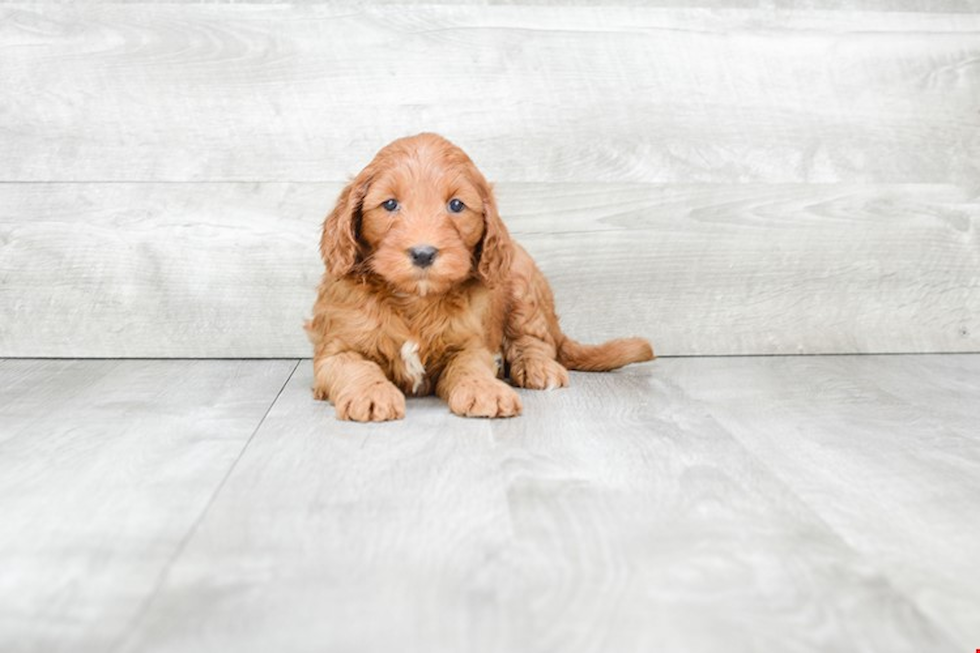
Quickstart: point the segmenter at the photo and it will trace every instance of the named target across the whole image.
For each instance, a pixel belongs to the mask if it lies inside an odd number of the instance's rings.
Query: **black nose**
[[[429,245],[421,245],[413,247],[408,250],[408,254],[412,260],[413,264],[421,268],[427,268],[433,263],[438,251],[436,248]]]

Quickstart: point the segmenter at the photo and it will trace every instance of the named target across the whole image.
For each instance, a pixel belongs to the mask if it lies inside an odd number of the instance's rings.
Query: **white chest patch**
[[[412,380],[412,393],[417,392],[422,385],[425,375],[425,369],[419,357],[419,347],[417,343],[413,341],[406,341],[401,348],[401,357],[404,363],[407,375]]]

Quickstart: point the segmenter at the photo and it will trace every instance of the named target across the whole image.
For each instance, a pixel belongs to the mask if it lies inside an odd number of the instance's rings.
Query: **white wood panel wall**
[[[980,2],[814,0],[807,2],[699,2],[697,6],[577,6],[442,4],[427,5],[110,3],[0,5],[0,356],[301,356],[310,353],[301,329],[321,267],[316,252],[318,226],[343,182],[391,138],[424,130],[440,131],[464,147],[498,187],[505,219],[552,279],[568,332],[592,340],[635,333],[650,336],[661,355],[979,350],[980,332]]]

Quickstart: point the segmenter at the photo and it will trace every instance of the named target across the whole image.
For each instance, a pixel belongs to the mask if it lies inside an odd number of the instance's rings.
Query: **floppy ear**
[[[479,264],[477,269],[480,277],[488,286],[493,287],[503,282],[511,267],[513,253],[510,236],[498,213],[491,186],[487,184],[482,187],[484,223],[484,233],[480,246]]]
[[[328,215],[323,224],[320,246],[320,253],[329,274],[335,277],[343,277],[353,272],[358,256],[358,232],[361,207],[369,182],[361,176],[349,183],[342,191],[332,212]]]

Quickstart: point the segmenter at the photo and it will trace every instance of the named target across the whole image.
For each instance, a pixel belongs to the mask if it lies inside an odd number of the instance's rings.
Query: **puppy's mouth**
[[[429,267],[425,269],[416,269],[414,275],[414,290],[419,296],[424,297],[429,294],[433,293],[434,287],[437,285],[432,278]]]
[[[408,288],[403,288],[412,294],[423,297],[442,294],[449,290],[454,284],[454,280],[446,276],[443,271],[435,271],[431,268],[413,270],[409,283],[404,285]]]

